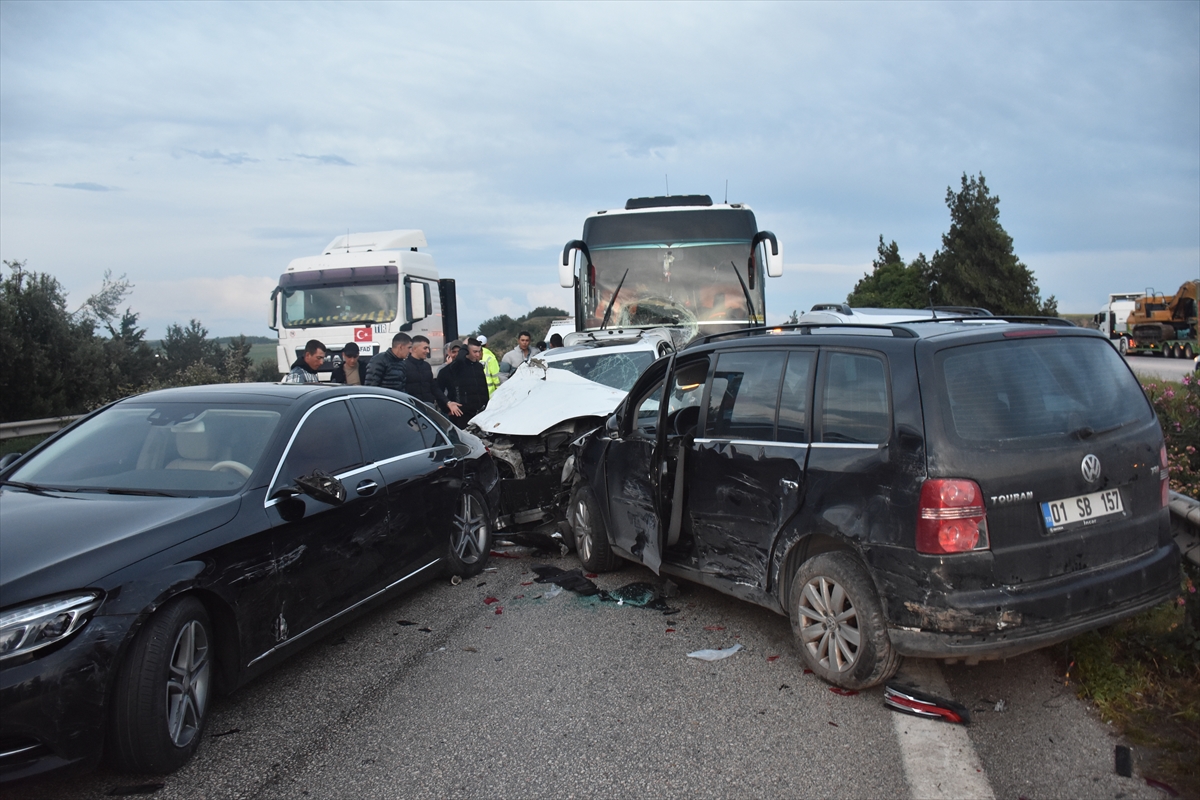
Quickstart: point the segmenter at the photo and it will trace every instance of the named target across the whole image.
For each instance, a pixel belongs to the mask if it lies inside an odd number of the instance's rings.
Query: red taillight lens
[[[918,552],[932,554],[960,553],[989,547],[982,491],[974,481],[954,479],[930,479],[923,484],[918,515],[916,546]]]

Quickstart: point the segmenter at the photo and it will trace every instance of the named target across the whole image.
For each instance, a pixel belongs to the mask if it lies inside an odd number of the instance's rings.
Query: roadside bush
[[[1167,451],[1170,489],[1200,500],[1200,383],[1194,375],[1185,375],[1180,383],[1167,381],[1145,380],[1142,385],[1157,414],[1164,433]]]

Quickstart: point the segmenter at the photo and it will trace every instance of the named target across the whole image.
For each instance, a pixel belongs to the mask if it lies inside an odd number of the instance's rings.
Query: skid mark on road
[[[966,730],[963,726],[917,717],[895,712],[892,721],[901,751],[905,774],[912,798],[919,800],[994,800],[994,795]],[[924,659],[907,659],[904,665],[904,675],[921,688],[940,696],[949,696],[949,690],[937,662]]]

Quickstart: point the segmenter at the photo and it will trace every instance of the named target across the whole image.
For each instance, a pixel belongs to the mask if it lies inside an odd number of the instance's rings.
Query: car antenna
[[[724,204],[728,205],[728,178],[725,183],[725,189]]]
[[[936,309],[933,298],[933,289],[938,286],[937,281],[931,281],[928,288],[928,292],[929,304],[933,320],[937,320]]]
[[[664,174],[664,179],[666,190],[666,196],[670,197],[669,188],[669,178],[668,174]]]

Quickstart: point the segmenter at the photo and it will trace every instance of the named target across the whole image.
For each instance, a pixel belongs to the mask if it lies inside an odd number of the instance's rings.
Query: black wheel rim
[[[203,624],[194,619],[188,621],[180,631],[174,644],[166,690],[167,729],[170,739],[178,747],[186,747],[198,735],[203,723],[210,683],[211,664],[207,632]]]
[[[456,556],[465,564],[474,564],[485,554],[483,549],[487,546],[488,530],[488,523],[481,504],[472,494],[465,494],[461,498],[455,520],[453,550]]]

